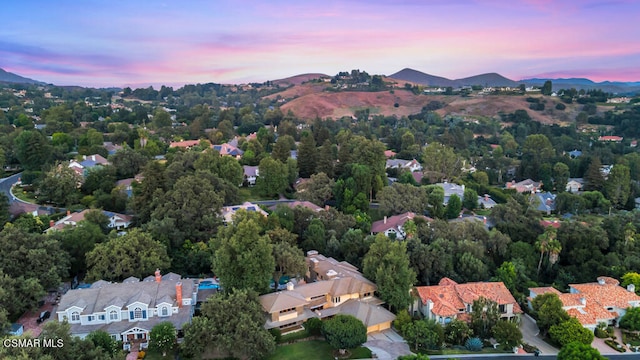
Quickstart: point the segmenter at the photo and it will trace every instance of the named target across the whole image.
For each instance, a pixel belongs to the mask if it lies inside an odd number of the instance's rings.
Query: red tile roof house
[[[622,142],[623,138],[624,137],[616,136],[601,136],[597,139],[600,141],[617,142],[617,143]]]
[[[536,182],[530,179],[526,179],[517,183],[514,181],[506,183],[506,189],[515,189],[519,193],[529,192],[534,193],[540,191],[542,184],[541,182]]]
[[[189,149],[200,144],[201,140],[184,140],[186,141],[181,141],[171,142],[169,146],[171,148],[180,148]],[[206,141],[208,144],[208,140],[203,140]]]
[[[626,289],[620,286],[618,280],[608,277],[601,276],[597,278],[597,282],[581,284],[570,284],[570,293],[562,293],[551,287],[546,287],[530,288],[529,306],[531,306],[531,300],[537,296],[547,293],[553,293],[557,294],[561,301],[564,308],[570,316],[575,317],[584,327],[594,331],[598,324],[603,322],[609,325],[613,325],[618,324],[620,319],[626,312],[627,308],[640,306],[640,296],[636,295],[634,285],[629,285]]]
[[[395,239],[401,240],[405,238],[406,234],[404,231],[403,226],[407,221],[412,220],[416,217],[421,217],[427,221],[431,221],[431,219],[425,216],[417,215],[412,212],[407,212],[402,214],[389,217],[385,216],[383,219],[372,223],[371,232],[372,236],[378,233],[384,233],[387,237],[391,237],[395,236]]]
[[[517,317],[523,313],[520,307],[510,292],[502,282],[476,282],[464,284],[459,284],[452,280],[445,277],[435,286],[423,286],[414,288],[421,299],[417,308],[420,313],[428,319],[432,319],[441,324],[446,324],[450,322],[454,319],[466,320],[472,311],[473,302],[481,297],[494,301],[498,304],[501,318],[510,319]]]

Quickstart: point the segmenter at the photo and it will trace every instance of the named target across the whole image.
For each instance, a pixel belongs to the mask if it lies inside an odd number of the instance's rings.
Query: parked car
[[[38,319],[37,318],[37,323],[41,323],[43,322],[50,317],[51,314],[50,311],[42,311],[40,315]]]

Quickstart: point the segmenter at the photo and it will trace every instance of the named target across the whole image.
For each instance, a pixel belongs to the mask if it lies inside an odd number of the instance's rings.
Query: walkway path
[[[388,329],[383,331],[373,333],[368,335],[368,341],[362,345],[369,348],[378,359],[385,360],[394,360],[403,355],[411,355],[412,353],[409,348],[409,347],[402,337],[392,329]]]

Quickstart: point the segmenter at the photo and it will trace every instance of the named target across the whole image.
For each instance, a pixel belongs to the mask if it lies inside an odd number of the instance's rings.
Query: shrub
[[[274,338],[274,339],[276,342],[280,342],[282,337],[282,333],[281,333],[280,329],[276,328],[273,328],[269,330],[269,331]]]
[[[483,346],[483,344],[480,338],[476,337],[472,338],[470,338],[466,341],[465,346],[466,349],[470,351],[481,351]]]
[[[144,359],[146,355],[145,351],[141,350],[141,352],[140,350],[137,356],[137,359]]]
[[[619,352],[626,352],[626,349],[619,343],[613,340],[609,339],[608,339],[604,341],[608,346],[615,350]]]
[[[313,336],[317,336],[321,334],[322,325],[322,321],[318,318],[310,318],[304,325],[304,326],[307,330],[309,334]]]
[[[600,328],[596,328],[594,332],[594,335],[598,338],[608,338],[609,336],[609,334],[607,332]]]
[[[558,110],[565,110],[566,108],[567,107],[563,104],[561,103],[557,103],[559,104],[556,104],[555,108]]]
[[[404,328],[407,324],[411,323],[412,321],[411,317],[406,309],[403,309],[398,313],[396,318],[393,323],[395,329],[402,333]]]

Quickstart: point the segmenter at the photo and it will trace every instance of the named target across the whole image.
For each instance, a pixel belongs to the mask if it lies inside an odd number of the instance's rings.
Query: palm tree
[[[544,254],[550,250],[550,243],[557,242],[556,238],[557,230],[550,226],[545,229],[543,234],[539,235],[535,244],[536,248],[540,251],[540,257],[538,266],[537,270],[537,274],[539,274],[544,255]],[[558,241],[558,245],[560,249],[557,251],[556,255],[560,253],[561,248]],[[553,263],[557,259],[557,255],[554,260]],[[555,249],[555,243],[554,246]]]
[[[547,246],[547,250],[549,254],[549,261],[551,265],[555,264],[558,261],[559,255],[562,250],[562,247],[561,242],[555,239],[548,242]]]

